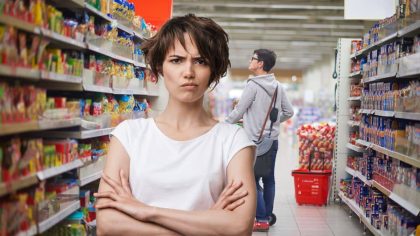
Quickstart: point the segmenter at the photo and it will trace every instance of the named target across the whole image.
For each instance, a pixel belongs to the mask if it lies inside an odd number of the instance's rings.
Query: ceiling
[[[344,20],[344,0],[286,0],[269,1],[253,0],[214,0],[210,1],[204,0],[173,0],[173,16],[181,16],[189,13],[212,18],[226,30],[230,38],[230,57],[233,69],[247,68],[254,49],[267,48],[274,50],[277,55],[276,69],[284,69],[303,70],[323,59],[333,55],[337,39],[342,37],[353,38],[360,38],[367,28],[371,26],[371,22],[356,20]]]

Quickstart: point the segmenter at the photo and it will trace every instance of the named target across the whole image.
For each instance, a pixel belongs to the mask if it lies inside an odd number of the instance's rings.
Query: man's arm
[[[105,209],[97,209],[97,234],[100,235],[179,235],[179,234],[156,224],[139,221],[117,210],[110,208]],[[124,173],[129,174],[129,167],[130,161],[127,152],[117,138],[113,137],[111,139],[109,151],[106,160],[106,164],[103,173],[120,182],[120,170],[123,170]],[[102,178],[101,180],[98,192],[112,191],[112,189]],[[106,201],[111,201],[108,199],[98,199],[98,204],[102,203]]]
[[[226,119],[227,124],[228,123],[236,123],[242,118],[244,114],[251,105],[254,100],[255,100],[256,92],[256,87],[251,85],[248,83],[243,92],[238,104],[236,106]]]
[[[279,85],[280,87],[281,100],[280,109],[280,123],[281,123],[291,118],[294,114],[293,108],[288,99],[285,91],[281,85]]]

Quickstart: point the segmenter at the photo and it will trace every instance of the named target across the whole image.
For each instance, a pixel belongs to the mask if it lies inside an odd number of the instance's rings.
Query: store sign
[[[158,30],[166,21],[172,17],[173,4],[173,0],[152,0],[154,1],[146,0],[132,0],[135,4],[135,9],[137,14],[143,17],[146,21],[146,22],[156,26]]]
[[[344,18],[350,20],[377,20],[384,19],[391,16],[396,13],[396,8],[398,0],[345,0]]]

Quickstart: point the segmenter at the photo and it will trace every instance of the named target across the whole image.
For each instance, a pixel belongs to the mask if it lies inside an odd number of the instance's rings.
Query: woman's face
[[[170,47],[165,57],[162,67],[162,72],[166,87],[172,99],[175,99],[181,102],[190,103],[195,102],[202,98],[208,87],[211,71],[209,66],[201,56],[196,46],[187,33],[185,33],[184,36],[186,49],[177,39],[174,43],[174,47]]]

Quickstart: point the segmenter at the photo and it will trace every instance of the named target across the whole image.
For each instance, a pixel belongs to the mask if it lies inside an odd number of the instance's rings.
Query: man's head
[[[249,70],[254,74],[257,75],[266,74],[271,71],[271,70],[274,66],[276,62],[276,55],[273,51],[266,49],[256,49],[258,50],[254,50],[252,58],[250,60]]]

